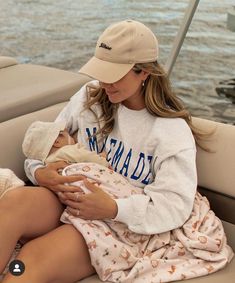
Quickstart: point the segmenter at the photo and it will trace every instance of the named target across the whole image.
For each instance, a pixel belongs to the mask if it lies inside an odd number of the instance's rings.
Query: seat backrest
[[[198,183],[201,188],[198,190],[210,200],[211,208],[213,209],[217,216],[224,220],[235,224],[235,150],[235,126],[211,121],[194,117],[193,121],[194,125],[203,130],[208,132],[213,131],[213,134],[203,144],[213,152],[207,152],[199,148],[197,152],[197,161]]]
[[[10,168],[15,172],[18,177],[26,181],[27,179],[25,175],[23,166],[25,158],[22,151],[22,142],[26,131],[29,126],[32,122],[37,120],[44,121],[53,121],[56,117],[60,111],[66,104],[68,102],[65,102],[48,107],[41,110],[24,115],[4,122],[0,123],[0,146],[1,150],[0,159],[0,168]]]
[[[91,79],[81,74],[66,71],[44,66],[25,64],[17,64],[14,58],[4,57],[0,57],[0,98],[1,102],[0,107],[0,122],[6,121],[13,118],[42,109],[51,105],[66,101],[81,88],[83,84]]]
[[[231,196],[235,198],[235,126],[207,120],[198,118],[194,118],[193,121],[194,125],[201,129],[205,131],[215,131],[203,144],[209,148],[213,152],[207,152],[199,148],[198,147],[197,158],[198,180],[199,185],[212,190],[218,192]]]
[[[17,60],[11,57],[4,56],[0,56],[0,69],[3,68],[4,68],[18,64]]]

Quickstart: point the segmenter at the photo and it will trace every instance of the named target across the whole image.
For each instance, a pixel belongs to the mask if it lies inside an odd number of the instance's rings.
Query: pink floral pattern
[[[92,264],[96,270],[101,280],[105,281],[125,283],[168,282],[178,280],[182,280],[205,275],[216,271],[224,267],[233,258],[233,251],[228,245],[222,224],[211,209],[208,200],[197,192],[195,198],[193,209],[189,218],[182,227],[164,233],[152,235],[145,235],[137,234],[129,230],[125,224],[110,220],[106,221],[92,220],[84,220],[70,215],[64,212],[61,218],[64,222],[73,224],[82,234],[87,244],[91,259]],[[127,197],[132,194],[142,193],[142,189],[136,188],[130,185],[122,176],[110,169],[93,163],[72,164],[64,169],[64,174],[68,175],[75,174],[82,174],[95,181],[108,193],[114,198]],[[86,191],[82,181],[75,183],[81,187]]]

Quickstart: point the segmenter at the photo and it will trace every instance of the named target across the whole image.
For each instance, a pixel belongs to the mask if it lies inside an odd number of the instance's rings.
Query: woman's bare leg
[[[92,275],[95,271],[91,265],[90,258],[86,244],[82,235],[71,225],[67,224],[61,226],[50,232],[27,243],[22,249],[17,258],[25,263],[25,272],[20,276],[14,276],[10,274],[7,274],[2,283],[23,283],[27,282],[42,283],[72,283],[85,277]]]
[[[55,195],[50,190],[43,188],[30,188],[25,187],[12,190],[5,194],[3,198],[0,199],[0,256],[0,273],[3,271],[18,240],[24,238],[32,239],[36,237],[44,234],[60,225],[59,219],[63,210],[62,206]]]

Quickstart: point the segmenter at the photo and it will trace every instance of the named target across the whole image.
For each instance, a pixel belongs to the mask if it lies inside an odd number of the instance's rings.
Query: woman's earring
[[[144,87],[145,83],[145,81],[142,82],[142,87]]]

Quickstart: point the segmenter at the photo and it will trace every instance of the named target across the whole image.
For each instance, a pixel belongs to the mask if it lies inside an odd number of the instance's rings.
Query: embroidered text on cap
[[[110,50],[113,48],[109,46],[102,42],[99,47],[102,48]]]

